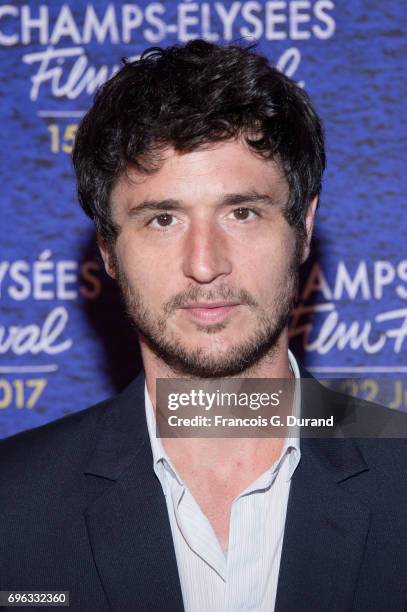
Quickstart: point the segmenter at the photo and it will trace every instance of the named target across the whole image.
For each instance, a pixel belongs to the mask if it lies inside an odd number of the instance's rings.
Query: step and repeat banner
[[[136,337],[126,320],[115,285],[107,279],[96,251],[94,229],[77,204],[70,155],[78,123],[100,85],[117,71],[123,57],[136,57],[148,46],[181,43],[200,37],[220,43],[256,41],[269,60],[308,91],[325,123],[328,161],[311,258],[303,271],[300,301],[291,322],[292,349],[316,377],[352,377],[369,386],[382,379],[392,379],[393,408],[406,403],[407,293],[407,224],[405,211],[406,171],[404,156],[406,147],[406,12],[403,0],[184,1],[131,3],[76,0],[74,5],[57,1],[1,3],[0,12],[0,44],[3,70],[0,85],[2,178],[0,228],[0,437],[39,425],[84,408],[117,392],[134,377],[140,366]]]

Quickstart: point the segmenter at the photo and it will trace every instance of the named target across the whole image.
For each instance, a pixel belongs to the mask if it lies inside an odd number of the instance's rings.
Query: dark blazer
[[[154,473],[144,410],[144,379],[141,375],[118,397],[40,428],[23,433],[3,441],[0,446],[0,590],[70,590],[70,610],[98,611],[182,612],[183,602],[165,500],[160,484]],[[301,443],[301,460],[293,476],[288,505],[276,605],[276,612],[407,612],[407,442],[402,440],[303,439]],[[332,393],[326,392],[324,401],[330,404]]]

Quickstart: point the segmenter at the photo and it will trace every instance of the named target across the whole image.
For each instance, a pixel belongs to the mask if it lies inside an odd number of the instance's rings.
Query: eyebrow
[[[253,203],[251,204],[260,203],[264,203],[271,206],[275,206],[277,203],[276,199],[272,197],[268,194],[261,194],[254,190],[242,193],[229,194],[225,195],[222,199],[221,204],[226,205],[236,205],[248,203]]]
[[[277,203],[276,199],[267,194],[262,194],[253,190],[248,192],[238,193],[232,193],[224,195],[219,202],[219,206],[231,206],[245,204],[261,204],[263,203],[269,206],[275,206]],[[163,211],[178,210],[184,208],[183,202],[179,200],[169,198],[161,200],[146,199],[139,203],[131,206],[129,210],[129,215],[132,217],[136,217],[141,215],[148,211]]]
[[[182,208],[182,202],[174,199],[155,200],[147,199],[140,203],[131,206],[129,210],[129,215],[133,217],[138,216],[148,211],[173,210]]]

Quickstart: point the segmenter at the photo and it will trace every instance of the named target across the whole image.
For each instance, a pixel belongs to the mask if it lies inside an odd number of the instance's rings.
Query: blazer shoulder
[[[85,409],[66,416],[39,427],[25,431],[0,441],[0,482],[3,477],[7,480],[14,474],[20,475],[30,473],[52,472],[56,474],[60,469],[70,469],[76,471],[83,468],[96,446],[101,430],[113,431],[119,427],[126,429],[126,424],[131,419],[131,415],[140,411],[134,411],[134,405],[140,403],[144,397],[144,378],[142,373],[119,394]]]
[[[127,392],[128,388],[117,395],[97,403],[85,409],[70,414],[41,426],[24,431],[4,439],[0,440],[0,461],[2,475],[6,472],[8,466],[15,468],[19,466],[23,469],[36,463],[55,461],[59,462],[68,457],[75,458],[89,453],[95,445],[100,425],[108,414],[116,409],[117,405],[121,403]]]
[[[112,401],[108,399],[85,409],[65,416],[41,426],[21,432],[0,441],[0,463],[3,475],[8,467],[29,466],[41,460],[50,461],[51,457],[61,457],[69,452],[72,456],[82,448],[90,445],[95,434],[99,420],[109,407]]]

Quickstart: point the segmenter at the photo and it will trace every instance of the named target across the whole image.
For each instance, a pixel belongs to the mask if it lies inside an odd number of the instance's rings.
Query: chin
[[[205,332],[189,336],[184,343],[182,338],[179,338],[178,344],[183,347],[186,352],[195,352],[198,348],[202,353],[203,357],[218,359],[222,359],[227,356],[230,350],[245,344],[244,340],[218,331],[205,331]]]

